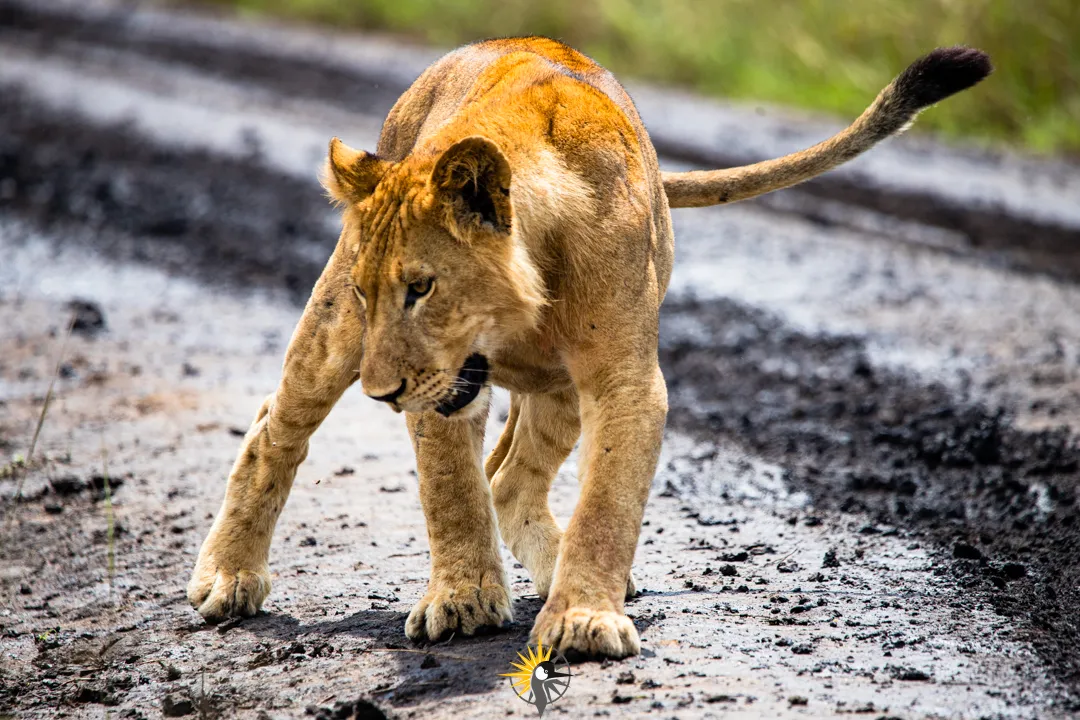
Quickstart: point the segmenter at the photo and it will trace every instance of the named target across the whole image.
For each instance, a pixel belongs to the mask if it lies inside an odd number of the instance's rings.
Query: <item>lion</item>
[[[963,47],[937,49],[909,66],[846,130],[804,151],[748,166],[708,171],[664,172],[633,102],[612,74],[576,50],[551,39],[532,37],[478,42],[452,52],[428,67],[388,113],[375,154],[349,148],[336,138],[331,141],[322,183],[342,211],[341,235],[291,338],[278,387],[261,405],[229,476],[223,504],[203,544],[187,590],[189,601],[207,621],[256,614],[271,588],[268,558],[272,533],[311,437],[344,391],[359,379],[365,394],[403,412],[414,448],[431,553],[430,583],[404,624],[407,637],[420,642],[504,626],[512,620],[511,598],[499,550],[500,537],[530,575],[544,604],[532,627],[532,640],[578,656],[623,658],[640,652],[638,632],[624,613],[624,600],[635,592],[631,567],[661,445],[667,410],[666,387],[658,362],[658,313],[671,276],[674,242],[669,209],[732,203],[805,181],[856,156],[909,125],[922,109],[981,81],[992,69],[983,52]],[[553,478],[580,438],[581,496],[565,530],[553,517],[546,500]],[[481,454],[491,386],[508,388],[512,399],[506,427],[485,462]]]

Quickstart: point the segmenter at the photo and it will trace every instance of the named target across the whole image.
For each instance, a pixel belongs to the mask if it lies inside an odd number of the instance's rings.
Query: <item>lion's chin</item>
[[[467,358],[458,374],[456,387],[440,400],[434,409],[445,417],[471,417],[488,406],[487,402],[490,398],[490,389],[488,385],[489,365],[485,356],[475,352]],[[483,402],[475,402],[482,398]]]
[[[448,418],[455,421],[460,420],[468,420],[483,414],[489,405],[492,391],[490,386],[483,386],[474,399],[465,406],[449,415],[443,415]]]

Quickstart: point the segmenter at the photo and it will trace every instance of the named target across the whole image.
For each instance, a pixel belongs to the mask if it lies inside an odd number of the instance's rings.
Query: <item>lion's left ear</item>
[[[509,235],[512,219],[510,196],[511,168],[506,158],[494,142],[479,136],[472,136],[459,141],[444,152],[437,161],[430,180],[432,188],[440,200],[445,203],[450,216],[449,220],[463,233],[479,230]]]
[[[330,142],[327,162],[322,177],[322,183],[327,192],[336,203],[351,204],[360,202],[369,197],[391,164],[367,152],[354,150],[335,137]]]

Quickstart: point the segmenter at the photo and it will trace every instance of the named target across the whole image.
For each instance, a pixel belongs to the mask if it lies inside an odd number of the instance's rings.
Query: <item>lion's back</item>
[[[634,128],[638,136],[644,136],[644,129],[631,99],[611,73],[586,55],[556,40],[539,36],[484,40],[464,46],[449,53],[430,66],[401,97],[390,112],[384,125],[378,148],[378,155],[393,161],[401,160],[424,138],[446,123],[465,106],[513,76],[519,87],[537,86],[559,80],[583,83],[604,96]]]

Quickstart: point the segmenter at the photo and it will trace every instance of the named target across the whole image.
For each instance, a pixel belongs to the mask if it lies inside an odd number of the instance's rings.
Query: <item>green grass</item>
[[[396,33],[444,47],[492,36],[540,34],[558,38],[591,55],[618,75],[689,87],[709,95],[805,107],[852,117],[861,111],[887,81],[918,56],[939,45],[966,44],[989,51],[997,67],[993,76],[976,88],[926,113],[919,125],[950,137],[1017,146],[1043,153],[1080,154],[1080,0],[1068,0],[772,0],[206,0],[249,12]]]

